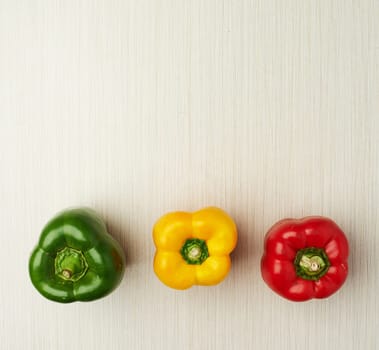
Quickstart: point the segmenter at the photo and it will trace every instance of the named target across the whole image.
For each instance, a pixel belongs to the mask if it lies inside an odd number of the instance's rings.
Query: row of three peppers
[[[40,240],[30,259],[29,270],[33,284],[47,298],[60,302],[87,301],[100,298],[114,290],[121,280],[124,271],[125,261],[121,247],[107,232],[104,222],[94,211],[84,208],[78,208],[65,211],[59,214],[48,223],[41,234]],[[285,298],[295,301],[302,301],[314,298],[325,298],[337,291],[344,282],[347,276],[348,242],[342,230],[331,220],[324,217],[308,217],[300,220],[286,219],[279,222],[270,229],[265,238],[265,252],[261,261],[262,277],[273,290]],[[177,289],[186,289],[194,285],[215,285],[222,281],[230,271],[231,265],[230,255],[237,243],[237,228],[232,218],[220,208],[208,207],[193,213],[183,212],[169,213],[160,218],[154,227],[153,238],[157,250],[154,259],[154,270],[159,279],[169,287]]]

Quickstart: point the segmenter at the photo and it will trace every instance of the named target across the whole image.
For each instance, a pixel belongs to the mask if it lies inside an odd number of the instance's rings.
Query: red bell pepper
[[[348,273],[348,266],[347,262],[349,251],[348,241],[342,230],[330,219],[323,217],[306,217],[300,220],[292,219],[284,219],[275,224],[267,233],[265,239],[265,252],[261,261],[261,270],[263,278],[270,288],[283,297],[293,301],[304,301],[314,298],[325,298],[336,292],[345,281]]]

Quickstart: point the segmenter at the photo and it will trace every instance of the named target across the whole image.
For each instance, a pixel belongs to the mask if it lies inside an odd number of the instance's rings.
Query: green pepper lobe
[[[103,297],[113,291],[120,283],[124,273],[125,265],[125,258],[121,246],[107,232],[105,224],[94,210],[87,208],[77,208],[63,211],[47,223],[42,232],[37,246],[32,253],[29,263],[29,272],[32,283],[39,292],[47,298],[54,301],[65,303],[77,301],[90,301]]]

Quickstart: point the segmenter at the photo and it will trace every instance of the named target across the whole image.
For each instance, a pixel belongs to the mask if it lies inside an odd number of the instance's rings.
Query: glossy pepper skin
[[[184,212],[174,212],[166,214],[158,220],[153,229],[153,237],[156,248],[156,252],[154,260],[154,270],[159,279],[168,286],[175,289],[183,290],[195,285],[201,285],[206,286],[218,284],[226,277],[231,267],[230,254],[236,246],[237,240],[237,231],[235,223],[222,209],[210,207],[192,213]]]
[[[304,301],[314,298],[326,298],[336,292],[346,280],[348,272],[348,260],[349,248],[348,241],[343,231],[329,218],[313,216],[298,220],[292,219],[284,219],[275,224],[267,233],[265,239],[265,252],[261,261],[261,270],[263,278],[270,288],[283,297],[293,301]]]
[[[29,272],[32,283],[39,292],[48,299],[62,303],[68,303],[76,301],[91,301],[103,297],[113,291],[120,283],[124,273],[125,265],[125,258],[121,246],[107,232],[106,225],[94,210],[87,208],[76,208],[63,211],[50,220],[43,229],[38,243],[29,260]]]

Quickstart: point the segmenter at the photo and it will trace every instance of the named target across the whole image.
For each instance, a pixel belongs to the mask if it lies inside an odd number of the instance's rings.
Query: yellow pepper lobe
[[[153,237],[155,245],[158,249],[162,249],[164,250],[178,252],[181,248],[187,239],[192,238],[192,216],[190,213],[180,212],[176,212],[174,213],[170,213],[163,216],[158,220],[154,227],[153,232]]]
[[[205,260],[204,263],[196,267],[196,280],[197,284],[202,285],[214,285],[220,282],[226,277],[230,270],[231,264],[230,257],[227,255],[223,256],[212,256]]]
[[[195,265],[191,265],[186,263],[179,252],[157,251],[154,260],[154,270],[156,274],[163,283],[172,288],[181,290],[190,288],[196,281],[196,274]]]
[[[235,248],[237,241],[237,229],[235,224],[231,217],[228,216],[222,209],[211,207],[195,212],[192,219],[193,233],[194,237],[206,240],[208,249],[210,255],[223,255],[230,254]]]
[[[210,207],[192,213],[180,212],[169,213],[161,217],[154,226],[153,237],[157,250],[154,260],[154,270],[159,279],[169,287],[177,289],[186,289],[195,284],[202,285],[213,285],[222,281],[230,271],[231,263],[229,255],[235,247],[237,242],[237,230],[234,221],[222,209]]]

